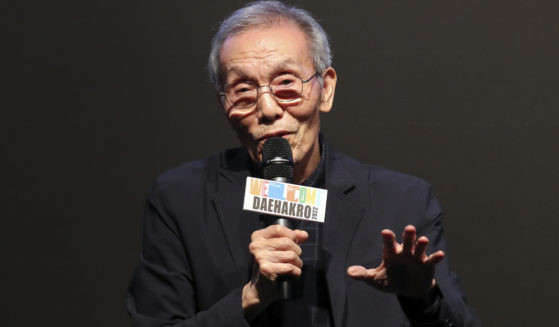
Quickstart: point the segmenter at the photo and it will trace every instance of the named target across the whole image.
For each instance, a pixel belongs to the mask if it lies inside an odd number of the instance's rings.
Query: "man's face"
[[[248,109],[236,110],[226,101],[222,102],[230,123],[236,132],[242,144],[255,162],[261,162],[261,152],[264,142],[270,137],[282,137],[287,139],[292,149],[296,175],[307,176],[306,170],[314,169],[320,160],[318,137],[319,127],[319,111],[327,112],[331,108],[335,84],[335,71],[331,67],[323,73],[325,77],[324,92],[317,77],[304,84],[302,98],[291,103],[277,103],[265,87],[261,88],[256,104]],[[304,80],[310,78],[315,72],[309,53],[305,35],[294,24],[281,24],[268,27],[250,29],[226,38],[220,53],[220,61],[223,74],[223,85],[229,85],[243,81],[249,81],[257,85],[268,85],[273,78],[284,73],[294,74]],[[293,176],[297,183],[297,176]]]

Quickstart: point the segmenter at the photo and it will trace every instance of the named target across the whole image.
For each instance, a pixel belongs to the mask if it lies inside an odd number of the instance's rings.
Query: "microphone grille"
[[[286,139],[279,137],[275,137],[267,140],[264,144],[262,152],[263,178],[268,179],[285,178],[292,181],[293,173],[293,164],[291,147]]]
[[[263,144],[262,157],[264,163],[274,157],[292,158],[291,148],[288,141],[286,139],[279,137],[274,137],[269,139]]]

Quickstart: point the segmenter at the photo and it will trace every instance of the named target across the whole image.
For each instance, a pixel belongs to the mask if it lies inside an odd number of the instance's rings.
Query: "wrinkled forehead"
[[[313,65],[311,53],[311,48],[308,35],[296,24],[292,22],[279,22],[272,24],[268,24],[249,27],[228,35],[224,41],[220,50],[219,59],[219,66],[220,77],[222,81],[231,70],[238,70],[243,64],[248,66],[262,62],[276,66],[279,64],[290,64],[296,66],[300,66]]]

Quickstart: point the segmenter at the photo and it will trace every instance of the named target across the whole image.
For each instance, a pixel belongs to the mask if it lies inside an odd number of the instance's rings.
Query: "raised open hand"
[[[434,279],[435,265],[441,261],[444,257],[444,251],[438,251],[428,256],[426,254],[426,249],[429,242],[428,238],[424,236],[419,237],[416,241],[416,231],[414,226],[408,225],[404,230],[402,244],[397,243],[395,239],[395,234],[390,230],[386,229],[382,231],[383,245],[383,260],[377,268],[368,269],[361,266],[352,266],[348,268],[347,272],[349,276],[358,279],[363,280],[372,286],[382,291],[396,294],[412,298],[425,298],[434,287],[436,283]]]

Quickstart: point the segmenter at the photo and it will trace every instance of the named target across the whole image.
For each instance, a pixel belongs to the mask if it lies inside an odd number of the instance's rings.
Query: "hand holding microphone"
[[[254,269],[251,281],[243,287],[242,305],[246,319],[250,321],[257,316],[270,304],[281,299],[286,299],[284,291],[285,286],[278,284],[278,277],[283,276],[300,276],[302,271],[302,261],[300,258],[302,251],[299,244],[305,242],[308,238],[307,232],[299,230],[292,230],[286,227],[279,225],[271,225],[263,229],[253,232],[249,249],[255,261]]]
[[[262,155],[262,161],[263,175],[264,179],[287,183],[291,183],[293,178],[293,163],[291,147],[286,139],[279,137],[275,137],[267,140],[263,146]],[[284,274],[292,274],[298,277],[301,273],[302,262],[300,258],[301,252],[300,248],[297,246],[296,252],[291,249],[284,249],[283,252],[288,251],[287,254],[298,265]],[[280,298],[285,300],[291,298],[290,284],[287,277],[280,277],[279,283],[280,291]],[[273,224],[291,228],[290,222],[287,218],[275,217]],[[281,229],[277,228],[275,229],[281,231]]]
[[[305,242],[308,238],[307,232],[299,230],[293,230],[289,228],[289,219],[285,218],[270,216],[271,225],[263,229],[253,232],[249,250],[255,261],[255,268],[251,282],[244,287],[243,294],[243,308],[245,309],[254,304],[261,309],[277,299],[287,300],[290,296],[289,277],[297,277],[301,275],[303,262],[300,257],[302,251],[299,244]],[[268,180],[290,183],[292,179],[293,173],[293,164],[290,144],[284,138],[270,138],[264,145],[262,155],[263,177]],[[253,307],[251,312],[260,311]]]

